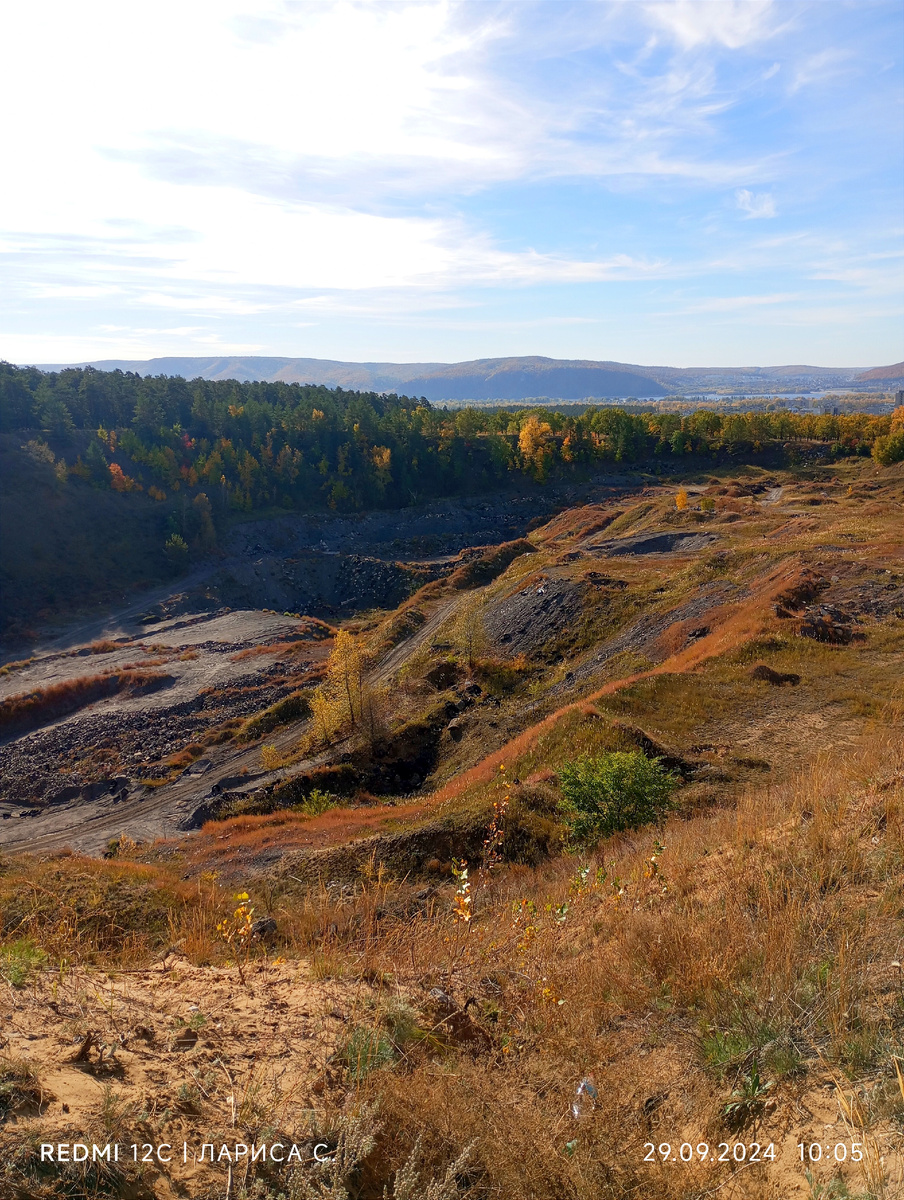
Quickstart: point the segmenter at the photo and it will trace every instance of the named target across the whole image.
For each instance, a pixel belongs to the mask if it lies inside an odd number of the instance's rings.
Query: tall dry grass
[[[790,1130],[798,1101],[823,1084],[841,1087],[867,1136],[888,1153],[891,1131],[904,1125],[904,1104],[895,1101],[895,1056],[903,1057],[904,995],[899,964],[904,954],[904,746],[885,734],[843,759],[825,753],[783,786],[751,788],[735,806],[611,839],[590,856],[564,855],[535,869],[511,865],[470,874],[471,923],[456,919],[452,885],[394,879],[372,865],[352,877],[305,886],[286,868],[247,886],[258,911],[274,914],[280,932],[271,953],[305,958],[314,976],[376,985],[384,1001],[359,1013],[350,1041],[380,1053],[352,1069],[337,1059],[332,1076],[347,1105],[377,1104],[382,1128],[369,1170],[384,1181],[417,1141],[437,1172],[467,1145],[475,1146],[466,1181],[474,1197],[660,1198],[674,1200],[725,1185],[728,1196],[769,1196],[766,1172],[750,1168],[737,1186],[729,1182],[730,1164],[697,1163],[680,1171],[643,1163],[644,1142],[781,1139],[764,1108],[742,1131],[729,1128],[724,1106],[755,1065]],[[111,965],[146,963],[171,943],[197,963],[228,960],[215,928],[229,904],[232,890],[212,876],[185,882],[168,869],[124,861],[95,863],[74,857],[53,862],[18,861],[0,875],[4,938],[31,938],[52,956]],[[578,1083],[590,1077],[599,1098],[577,1121],[571,1111]]]
[[[127,691],[141,691],[160,686],[171,678],[163,673],[124,669],[70,679],[25,693],[18,694],[0,701],[0,730],[19,730],[35,727],[47,721],[58,718],[103,698]]]

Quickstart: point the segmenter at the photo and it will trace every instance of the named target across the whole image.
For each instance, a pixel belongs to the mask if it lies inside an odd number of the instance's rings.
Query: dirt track
[[[124,669],[165,671],[166,685],[142,695],[125,692],[42,724],[31,733],[8,731],[0,746],[4,790],[0,799],[0,845],[43,852],[68,846],[96,853],[122,832],[142,841],[177,835],[192,826],[191,815],[216,794],[252,791],[278,781],[286,771],[263,771],[260,745],[240,745],[217,734],[304,686],[328,652],[322,625],[264,609],[193,611],[188,594],[162,597],[155,593],[103,622],[86,623],[46,644],[29,664],[0,678],[0,699]],[[637,652],[659,666],[644,675],[678,667],[682,646],[704,656],[726,613],[732,620],[748,602],[747,588],[715,577],[670,600],[662,585],[639,606],[626,606],[619,622],[584,647],[567,670],[558,650],[549,661],[563,672],[551,679],[543,700],[521,698],[517,714],[507,717],[496,707],[473,708],[454,719],[460,752],[447,745],[448,766],[465,786],[477,761],[486,770],[496,759],[491,747],[507,744],[550,712],[599,687],[594,681],[617,652]],[[487,631],[506,653],[537,643],[538,662],[562,631],[574,628],[588,605],[585,594],[614,610],[633,585],[595,570],[603,558],[628,579],[649,570],[665,582],[714,542],[714,532],[679,531],[648,524],[619,538],[581,535],[581,513],[556,518],[551,554],[542,571],[514,589],[505,581],[485,613]],[[875,564],[848,562],[853,545],[820,547],[838,558],[813,614],[834,622],[886,619],[904,611],[899,576]],[[427,620],[376,664],[373,681],[383,686],[445,626],[471,592],[449,593],[424,610]],[[811,537],[812,517],[803,532],[787,523],[793,509],[771,492],[765,496],[774,530],[757,534],[760,539]],[[357,836],[401,815],[399,807],[379,805],[350,819],[344,836]],[[269,733],[264,740],[283,753],[294,750],[306,723],[296,720]],[[114,639],[97,646],[78,644],[78,635]],[[292,764],[292,775],[323,763],[318,759]],[[353,530],[355,539],[376,532],[359,521]],[[718,535],[723,541],[736,535],[737,525],[727,524]],[[430,566],[448,570],[449,562],[433,558]],[[484,539],[483,512],[473,529]],[[247,551],[258,554],[262,543],[254,542]],[[570,541],[569,529],[576,519],[578,531]],[[678,641],[665,645],[670,628]]]

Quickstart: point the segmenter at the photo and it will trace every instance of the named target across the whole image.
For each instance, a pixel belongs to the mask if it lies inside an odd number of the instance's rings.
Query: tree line
[[[0,430],[39,439],[49,438],[58,452],[57,475],[121,492],[140,491],[159,501],[179,492],[197,502],[203,527],[219,513],[268,509],[357,511],[375,507],[401,507],[433,497],[481,491],[515,475],[541,480],[616,464],[682,459],[692,455],[756,457],[778,444],[803,439],[828,443],[832,455],[880,453],[891,462],[904,453],[904,412],[885,416],[857,413],[834,416],[768,412],[633,413],[614,406],[590,407],[575,415],[544,409],[436,408],[421,398],[276,382],[207,381],[78,367],[49,373],[0,362]]]

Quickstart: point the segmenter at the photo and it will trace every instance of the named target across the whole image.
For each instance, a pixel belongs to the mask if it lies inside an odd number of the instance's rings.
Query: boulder
[[[251,924],[250,931],[252,938],[263,941],[269,940],[275,936],[278,930],[277,922],[271,916],[265,916],[257,919]]]

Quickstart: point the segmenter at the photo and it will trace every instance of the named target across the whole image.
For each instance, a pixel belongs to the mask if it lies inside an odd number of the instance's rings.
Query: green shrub
[[[168,563],[176,571],[184,569],[187,565],[189,556],[188,546],[184,539],[178,534],[173,533],[167,539],[164,546],[164,554]]]
[[[354,1026],[347,1041],[338,1056],[349,1072],[350,1076],[357,1081],[363,1080],[369,1073],[393,1063],[396,1057],[395,1049],[390,1039],[382,1031],[366,1026]]]
[[[293,810],[311,816],[317,816],[338,804],[338,798],[332,794],[314,787],[308,794],[305,800],[291,806]]]
[[[678,777],[665,769],[659,759],[649,759],[640,751],[624,752],[618,751],[599,756],[585,756],[563,767],[558,774],[563,795],[562,808],[570,827],[572,838],[581,843],[593,842],[618,831],[635,828],[658,821],[671,806],[671,796],[678,784]]]
[[[28,938],[17,940],[0,949],[0,977],[13,987],[20,987],[24,985],[31,971],[42,967],[46,959],[46,954]]]

